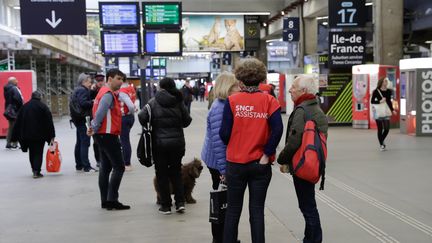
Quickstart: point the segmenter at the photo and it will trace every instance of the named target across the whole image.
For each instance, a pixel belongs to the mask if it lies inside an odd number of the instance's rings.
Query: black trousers
[[[33,172],[40,172],[43,160],[43,153],[44,149],[45,141],[28,141],[29,158],[31,166]]]
[[[220,224],[211,223],[211,227],[213,239],[215,243],[222,243],[223,241],[223,234],[224,224],[223,222]],[[211,175],[212,181],[212,188],[213,190],[217,190],[219,186],[221,180],[220,179],[221,174],[220,173],[218,170],[208,167],[209,170]]]
[[[181,160],[184,155],[184,151],[175,151],[167,149],[160,149],[162,150],[155,149],[153,152],[156,173],[156,177],[160,195],[160,201],[162,206],[167,207],[172,207],[172,201],[170,193],[170,181],[172,185],[174,192],[174,197],[176,205],[185,202],[184,194],[184,190],[182,178],[181,173]]]
[[[390,126],[390,120],[388,119],[377,119],[379,120],[375,120],[377,125],[377,134],[380,145],[384,145],[384,141],[387,136],[389,132]]]
[[[122,155],[121,146],[119,139],[119,136],[110,134],[95,134],[94,138],[99,147],[100,155],[101,162],[99,170],[99,186],[101,197],[101,202],[114,201],[118,201],[119,194],[118,192],[121,182],[122,178],[125,168]]]

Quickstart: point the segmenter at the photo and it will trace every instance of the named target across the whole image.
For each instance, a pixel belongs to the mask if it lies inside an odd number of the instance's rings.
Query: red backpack
[[[293,170],[295,175],[300,178],[315,184],[319,181],[320,176],[322,177],[320,186],[319,190],[324,190],[325,172],[327,153],[327,148],[326,137],[323,133],[318,130],[317,125],[315,121],[311,119],[310,115],[304,107],[298,106],[305,111],[305,122],[304,131],[302,137],[302,141],[301,145],[294,155],[292,160],[293,164]]]

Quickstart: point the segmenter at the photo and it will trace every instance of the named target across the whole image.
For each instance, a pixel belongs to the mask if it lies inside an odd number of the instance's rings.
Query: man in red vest
[[[107,85],[102,87],[95,98],[93,108],[93,119],[88,129],[87,133],[90,137],[94,135],[94,139],[99,146],[100,150],[101,162],[99,173],[99,186],[101,197],[101,207],[108,210],[125,210],[130,209],[130,206],[124,205],[118,201],[118,192],[125,169],[119,137],[121,130],[121,114],[120,103],[118,99],[118,93],[116,93],[120,88],[122,84],[124,75],[119,69],[112,69],[107,72]]]
[[[128,84],[126,75],[123,78],[123,83],[119,91],[119,98],[121,110],[122,118],[122,126],[120,138],[121,143],[122,147],[123,158],[125,165],[126,172],[132,170],[131,163],[131,152],[132,154],[130,139],[130,131],[134,123],[134,113],[136,108],[134,104],[136,100],[136,93],[135,89],[132,84]]]

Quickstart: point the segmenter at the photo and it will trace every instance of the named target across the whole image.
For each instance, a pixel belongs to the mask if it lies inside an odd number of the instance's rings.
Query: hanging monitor
[[[115,31],[117,32],[109,31],[101,31],[101,37],[102,55],[107,56],[127,56],[140,55],[141,53],[140,32],[137,30],[133,31]]]
[[[182,7],[181,2],[142,2],[143,20],[143,24],[146,29],[151,28],[171,28],[178,29],[181,27],[182,15],[181,17]]]
[[[181,30],[164,31],[158,30],[148,30],[144,32],[144,54],[152,56],[182,56],[182,44],[181,46],[182,39]]]
[[[132,28],[136,29],[140,28],[139,11],[139,7],[138,2],[99,2],[99,16],[100,24],[101,28],[106,29],[119,29]]]

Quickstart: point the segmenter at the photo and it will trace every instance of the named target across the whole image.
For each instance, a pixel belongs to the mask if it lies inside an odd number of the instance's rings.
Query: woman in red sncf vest
[[[252,243],[265,243],[264,224],[264,207],[267,190],[272,176],[271,165],[275,157],[276,148],[282,136],[283,128],[279,104],[275,98],[259,90],[258,85],[266,79],[266,67],[262,62],[251,57],[241,62],[235,71],[236,78],[246,86],[239,93],[229,96],[225,103],[221,127],[219,134],[222,140],[227,146],[226,158],[227,162],[225,178],[228,186],[227,198],[228,202],[224,231],[224,243],[237,243],[238,225],[242,209],[244,193],[247,185],[250,194],[249,199],[249,210],[251,219],[250,223]]]

